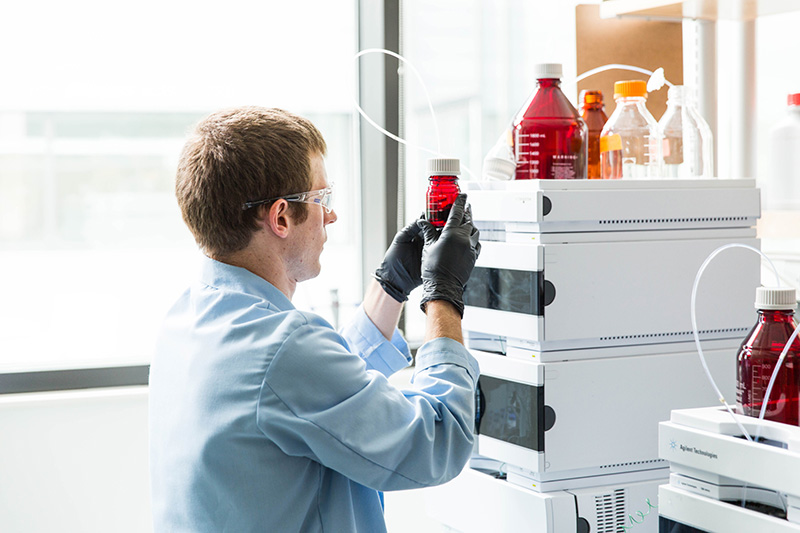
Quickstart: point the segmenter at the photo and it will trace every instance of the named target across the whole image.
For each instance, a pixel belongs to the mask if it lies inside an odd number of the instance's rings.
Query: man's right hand
[[[434,300],[442,300],[450,302],[463,317],[463,292],[480,251],[479,232],[472,222],[471,210],[466,204],[466,194],[460,194],[455,200],[446,223],[440,234],[432,224],[425,220],[417,221],[425,240],[422,255],[421,275],[422,279],[423,295],[420,308],[425,312],[427,302]]]

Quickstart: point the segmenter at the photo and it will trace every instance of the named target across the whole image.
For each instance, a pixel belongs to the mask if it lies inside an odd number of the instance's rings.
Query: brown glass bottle
[[[588,179],[601,179],[599,140],[601,131],[608,118],[604,111],[603,96],[601,91],[597,90],[583,90],[579,97],[581,117],[584,121],[588,129],[588,148],[587,175]]]

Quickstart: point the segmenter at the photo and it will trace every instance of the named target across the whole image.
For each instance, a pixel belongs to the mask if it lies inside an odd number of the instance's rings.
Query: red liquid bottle
[[[601,131],[608,118],[604,111],[603,96],[601,91],[597,90],[583,90],[580,95],[579,100],[581,104],[581,117],[587,125],[588,133],[588,146],[587,173],[588,179],[601,179],[600,158],[599,140]]]
[[[587,179],[588,133],[586,125],[559,87],[562,70],[561,64],[540,64],[535,66],[535,75],[537,79],[537,89],[526,109],[515,118],[514,125],[516,158],[517,162],[515,179]]]
[[[453,204],[460,191],[458,183],[458,176],[460,172],[460,159],[438,158],[428,160],[429,184],[426,195],[426,219],[434,226],[438,228],[444,227]]]
[[[781,352],[796,326],[794,318],[795,292],[794,288],[770,288],[758,287],[756,294],[757,322],[740,347],[737,369],[737,408],[743,414],[754,417],[759,417],[769,383]],[[764,419],[800,426],[800,340],[795,338],[782,363],[768,400]]]

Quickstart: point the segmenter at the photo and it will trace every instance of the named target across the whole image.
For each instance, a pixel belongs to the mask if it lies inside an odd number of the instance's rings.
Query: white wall
[[[4,533],[108,533],[151,532],[147,439],[147,387],[130,387],[76,391],[0,395],[0,530]]]

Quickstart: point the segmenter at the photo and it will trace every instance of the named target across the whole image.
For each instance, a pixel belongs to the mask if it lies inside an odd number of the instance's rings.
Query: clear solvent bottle
[[[683,86],[673,86],[668,89],[667,110],[658,122],[659,134],[662,139],[663,177],[672,178],[713,178],[713,144],[712,133],[709,126],[696,110],[689,100],[689,96]]]
[[[616,82],[614,87],[616,107],[603,128],[600,138],[600,162],[602,179],[644,179],[660,177],[661,151],[657,122],[646,107],[646,97],[647,93],[646,82],[638,80]]]
[[[796,293],[794,288],[775,288],[757,287],[755,305],[758,315],[756,323],[742,343],[738,353],[737,370],[737,409],[744,415],[755,417],[759,416],[772,375],[783,349],[797,325],[794,319],[794,310],[796,306]],[[800,340],[795,338],[784,359],[767,402],[765,419],[800,426]]]
[[[444,227],[453,204],[460,191],[458,180],[460,173],[460,160],[455,158],[434,158],[428,160],[427,164],[429,176],[429,181],[426,196],[426,219],[434,226],[438,228]]]

